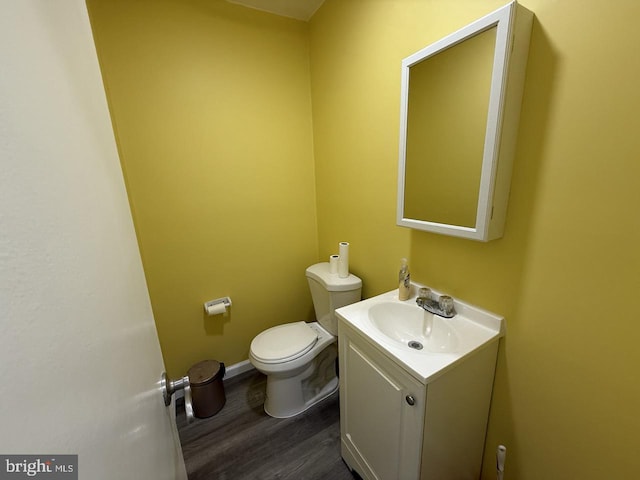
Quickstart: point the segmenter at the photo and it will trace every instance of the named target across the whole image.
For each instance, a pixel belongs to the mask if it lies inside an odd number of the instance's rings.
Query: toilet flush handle
[[[165,406],[169,406],[171,403],[172,395],[179,390],[184,390],[185,408],[186,417],[188,423],[192,423],[195,419],[192,402],[191,390],[188,376],[185,376],[180,379],[174,381],[167,378],[166,372],[163,372],[161,376],[161,389],[163,396]]]

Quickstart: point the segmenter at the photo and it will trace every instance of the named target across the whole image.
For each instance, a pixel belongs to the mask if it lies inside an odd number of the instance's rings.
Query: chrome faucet
[[[456,312],[454,307],[453,298],[447,295],[441,295],[438,300],[434,300],[430,289],[425,287],[420,288],[418,296],[416,300],[417,305],[429,312],[445,318],[451,318],[455,316]]]

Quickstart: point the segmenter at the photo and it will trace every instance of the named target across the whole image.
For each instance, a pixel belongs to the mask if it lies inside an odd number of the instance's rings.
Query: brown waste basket
[[[226,402],[223,380],[225,373],[225,367],[223,363],[213,360],[204,360],[192,366],[187,373],[191,390],[193,408],[195,417],[202,418],[206,418],[214,415],[219,412]]]

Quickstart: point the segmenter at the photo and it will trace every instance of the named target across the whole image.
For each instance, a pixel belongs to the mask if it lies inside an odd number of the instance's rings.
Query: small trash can
[[[191,390],[193,408],[195,417],[202,418],[206,418],[214,415],[220,411],[226,402],[223,380],[225,373],[225,367],[223,363],[213,360],[204,360],[192,366],[187,373]]]

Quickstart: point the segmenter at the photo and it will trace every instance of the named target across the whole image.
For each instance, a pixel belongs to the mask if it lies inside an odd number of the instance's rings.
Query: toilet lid
[[[292,360],[301,356],[308,352],[316,344],[318,337],[317,332],[310,327],[303,321],[274,326],[255,336],[250,347],[252,355],[258,360],[265,363],[278,363]]]

